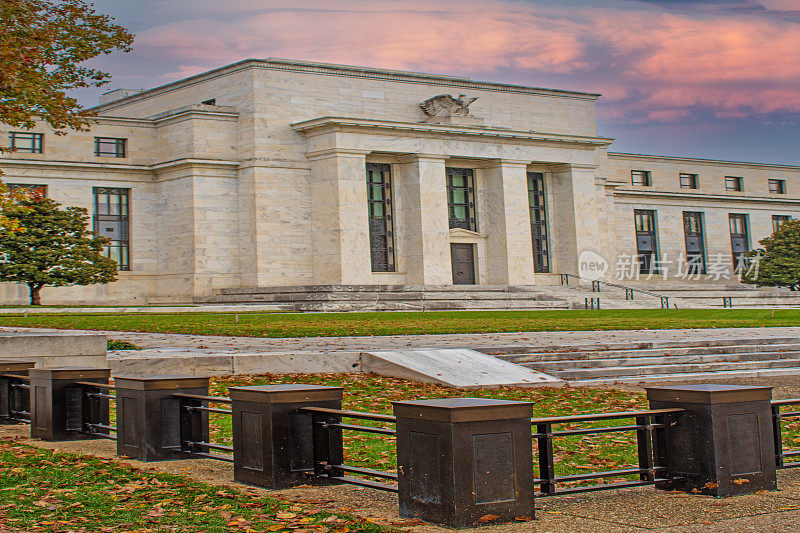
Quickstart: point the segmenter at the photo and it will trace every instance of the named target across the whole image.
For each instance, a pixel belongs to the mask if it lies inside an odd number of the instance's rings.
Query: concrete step
[[[488,301],[460,300],[441,300],[430,302],[331,302],[300,302],[287,305],[284,309],[296,311],[324,311],[328,312],[345,311],[370,311],[393,310],[407,311],[422,310],[430,311],[437,310],[532,310],[569,309],[568,305],[564,302],[531,300],[523,301],[506,301],[490,303]]]
[[[578,379],[569,381],[569,385],[573,387],[605,387],[622,384],[637,385],[676,383],[696,381],[704,381],[723,380],[741,378],[751,378],[800,375],[800,368],[780,368],[776,369],[760,369],[704,372],[682,373],[658,373],[642,376],[630,376],[608,377],[592,379]]]
[[[613,378],[639,376],[645,376],[653,374],[676,373],[698,373],[741,370],[788,368],[795,368],[800,374],[800,359],[783,359],[782,360],[750,361],[688,364],[669,364],[591,368],[556,371],[548,371],[550,375],[566,380],[601,378]],[[539,369],[535,364],[525,364],[528,368]]]
[[[800,345],[800,337],[748,337],[746,338],[704,338],[681,340],[662,340],[633,342],[629,341],[594,343],[566,344],[560,344],[536,346],[497,346],[480,348],[486,353],[497,355],[505,355],[539,353],[572,353],[586,351],[631,350],[639,350],[667,348],[712,347],[743,346],[766,346],[791,344]]]
[[[197,299],[197,303],[232,304],[267,304],[280,305],[283,310],[296,311],[355,311],[408,310],[506,310],[567,309],[571,308],[570,302],[531,286],[342,286],[265,287],[222,289],[216,295]]]
[[[330,292],[308,293],[262,293],[228,294],[221,295],[211,298],[217,301],[230,301],[243,300],[255,302],[305,302],[324,301],[328,302],[341,301],[448,301],[456,300],[475,301],[529,301],[533,300],[552,301],[563,301],[553,296],[543,293],[471,292],[462,293],[440,292],[432,292],[383,293],[379,292]]]
[[[629,358],[608,358],[574,359],[530,362],[519,365],[545,372],[552,372],[588,368],[627,367],[650,366],[659,365],[663,366],[679,364],[697,364],[748,361],[771,361],[789,359],[800,361],[800,351],[793,352],[777,352],[699,355],[663,356]]]
[[[540,285],[309,285],[305,286],[280,286],[258,287],[239,287],[218,289],[217,294],[278,294],[301,293],[338,292],[378,292],[382,293],[435,292],[452,292],[456,293],[477,292],[525,293],[530,292],[536,293],[540,292]]]
[[[618,359],[625,358],[635,360],[643,358],[662,357],[673,358],[679,356],[695,356],[756,353],[765,354],[791,353],[800,355],[800,343],[793,344],[779,344],[757,345],[752,344],[720,346],[688,347],[657,348],[629,350],[592,350],[568,352],[568,358],[574,360],[585,359]],[[565,352],[540,352],[538,353],[528,353],[503,355],[497,356],[504,360],[517,363],[564,360]]]

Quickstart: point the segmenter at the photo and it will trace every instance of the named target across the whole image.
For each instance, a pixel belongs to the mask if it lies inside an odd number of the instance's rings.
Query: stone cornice
[[[659,198],[674,198],[698,200],[698,199],[709,200],[752,202],[781,203],[800,204],[800,199],[769,197],[743,196],[734,196],[717,194],[697,193],[691,193],[672,191],[646,191],[621,189],[617,188],[611,193],[615,196],[629,196]]]
[[[670,163],[678,162],[691,164],[712,165],[731,165],[739,167],[769,169],[795,171],[800,172],[800,166],[778,164],[747,162],[720,160],[653,155],[641,154],[635,154],[608,152],[608,159],[614,159],[648,161],[658,162],[659,161]]]
[[[473,238],[478,238],[485,239],[489,236],[486,234],[462,228],[450,228],[449,233],[450,237]]]
[[[365,159],[366,155],[371,152],[368,150],[364,150],[340,148],[331,148],[312,152],[308,152],[305,154],[309,161],[342,157],[353,157],[361,159]]]
[[[497,91],[583,99],[588,100],[595,100],[601,96],[600,94],[500,83],[475,81],[465,77],[461,77],[414,72],[372,68],[344,65],[307,62],[272,58],[264,60],[252,59],[252,65],[260,69],[298,71],[341,76],[349,76],[400,82],[423,83],[434,85],[441,85],[472,89]]]
[[[248,69],[282,70],[286,71],[303,72],[324,75],[347,76],[390,81],[433,85],[469,89],[528,94],[551,97],[571,98],[594,101],[599,98],[599,94],[498,83],[474,81],[469,78],[372,68],[268,58],[269,59],[247,59],[200,74],[147,90],[91,108],[94,111],[103,111],[201,83]]]
[[[142,165],[115,163],[78,161],[41,160],[4,158],[0,160],[0,167],[6,166],[11,167],[36,167],[52,169],[75,169],[98,170],[133,171],[146,171],[150,170],[150,166],[146,165]]]
[[[241,162],[237,161],[227,160],[205,159],[188,158],[186,159],[179,159],[161,163],[155,164],[148,166],[148,170],[159,170],[170,169],[183,166],[199,166],[214,167],[235,168],[239,168]]]
[[[65,161],[44,160],[12,159],[0,159],[0,166],[17,167],[36,167],[48,169],[69,169],[126,171],[150,171],[168,169],[180,166],[189,165],[211,166],[231,168],[239,168],[239,161],[203,159],[181,159],[149,165],[141,165],[99,162]]]
[[[239,114],[233,106],[211,106],[199,104],[194,104],[170,110],[143,118],[138,118],[107,115],[98,115],[88,118],[91,123],[102,125],[133,126],[152,128],[174,121],[198,118],[210,118],[227,121],[237,121]]]
[[[608,138],[567,135],[486,127],[444,125],[421,123],[398,122],[344,117],[322,117],[292,124],[293,130],[306,135],[314,135],[335,132],[351,131],[402,132],[421,134],[432,136],[452,136],[473,137],[508,140],[520,140],[534,142],[562,143],[598,147],[609,146],[614,141]]]

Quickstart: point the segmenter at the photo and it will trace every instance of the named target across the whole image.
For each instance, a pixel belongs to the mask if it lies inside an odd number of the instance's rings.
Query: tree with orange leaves
[[[93,5],[82,0],[0,0],[0,123],[17,128],[33,128],[37,121],[45,121],[60,134],[64,129],[85,130],[90,124],[91,113],[82,108],[75,98],[66,95],[68,90],[103,86],[110,81],[110,74],[86,66],[85,62],[102,54],[109,54],[116,50],[128,52],[134,36],[122,27],[113,23],[113,19],[94,10]]]

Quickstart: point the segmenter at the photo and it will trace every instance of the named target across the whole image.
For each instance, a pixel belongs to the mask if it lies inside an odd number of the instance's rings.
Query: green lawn
[[[574,310],[540,311],[479,311],[425,312],[319,313],[238,313],[238,325],[233,313],[112,314],[48,315],[14,315],[0,316],[0,326],[10,326],[150,332],[203,335],[223,335],[279,338],[284,337],[345,336],[416,334],[477,333],[538,331],[653,329],[800,326],[800,309],[782,309],[773,311],[768,309],[684,310],[637,309],[592,311]]]
[[[548,417],[614,411],[628,411],[648,408],[645,396],[640,393],[610,389],[576,388],[533,388],[508,387],[493,389],[465,390],[372,375],[342,374],[291,374],[216,378],[212,379],[210,393],[215,396],[227,396],[228,386],[286,383],[304,383],[321,385],[340,386],[344,388],[343,409],[392,414],[391,401],[453,397],[482,397],[532,402],[535,417]],[[557,475],[584,473],[591,471],[614,470],[637,464],[636,432],[626,432],[556,438],[554,445]],[[350,431],[344,431],[345,460],[346,464],[396,472],[395,438],[391,436]],[[230,416],[212,414],[210,420],[211,441],[231,445]],[[634,424],[633,419],[622,419],[618,421],[604,421],[592,424],[561,424],[555,429],[567,429]],[[393,428],[393,425],[354,419],[344,419],[345,423]],[[534,453],[534,469],[539,467]]]
[[[268,531],[286,533],[293,531],[326,531],[378,533],[389,529],[344,515],[333,515],[311,505],[291,505],[269,497],[257,497],[244,490],[227,488],[191,481],[187,477],[142,471],[110,460],[44,450],[7,441],[0,441],[0,530],[34,532],[57,531],[92,532],[106,531],[181,532]]]

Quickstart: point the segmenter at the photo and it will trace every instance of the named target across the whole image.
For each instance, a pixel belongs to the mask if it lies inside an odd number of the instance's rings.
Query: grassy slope
[[[40,327],[70,329],[92,329],[168,333],[268,337],[356,336],[373,335],[473,333],[540,331],[652,329],[800,326],[800,310],[786,309],[772,311],[768,309],[742,310],[671,310],[647,309],[643,310],[561,311],[417,312],[346,313],[314,313],[298,314],[276,313],[240,313],[238,325],[233,314],[109,314],[0,316],[0,326]]]
[[[42,450],[3,440],[0,444],[0,530],[33,532],[44,531],[94,532],[98,531],[179,532],[265,531],[280,532],[298,531],[378,533],[389,529],[362,521],[340,516],[333,518],[310,505],[288,505],[270,497],[257,497],[243,490],[219,487],[192,481],[182,476],[146,472],[120,464],[112,460]]]

